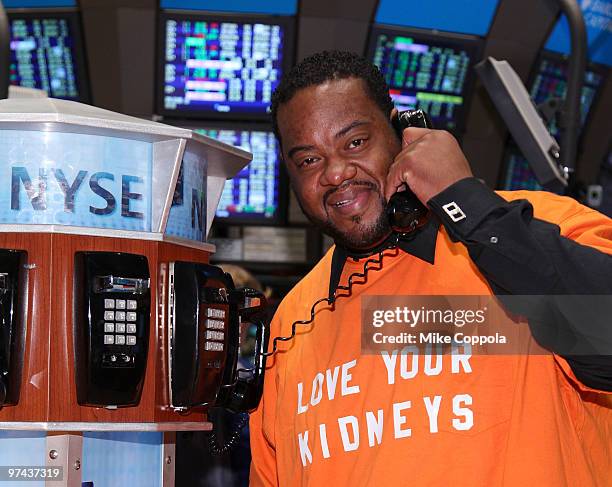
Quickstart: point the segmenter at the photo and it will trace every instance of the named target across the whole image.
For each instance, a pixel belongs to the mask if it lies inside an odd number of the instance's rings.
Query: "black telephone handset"
[[[177,261],[167,264],[167,269],[162,268],[162,275],[167,274],[167,339],[168,344],[167,361],[170,408],[179,411],[196,407],[213,406],[223,407],[235,412],[245,412],[256,407],[263,389],[263,374],[265,363],[262,353],[266,346],[267,329],[262,322],[258,322],[255,364],[251,377],[243,377],[237,370],[239,350],[240,322],[265,309],[265,298],[260,292],[250,289],[235,289],[231,276],[215,266],[200,263]]]
[[[391,226],[394,232],[400,234],[407,234],[422,226],[426,223],[427,219],[428,210],[408,187],[403,191],[396,192],[390,199],[387,208],[387,215]],[[397,117],[393,119],[393,126],[401,139],[403,130],[409,127],[433,128],[430,118],[424,111],[419,109],[400,112]]]
[[[80,405],[109,407],[126,406],[136,406],[140,401],[146,368],[150,320],[150,279],[147,258],[141,255],[111,252],[76,252],[75,258],[74,301],[74,336],[77,401]]]
[[[233,291],[231,295],[238,304],[238,311],[240,323],[252,323],[256,325],[255,345],[253,363],[248,369],[234,369],[235,373],[232,378],[228,377],[227,385],[222,390],[215,405],[225,408],[235,413],[248,412],[256,409],[263,392],[263,387],[267,349],[269,337],[269,329],[263,319],[267,304],[265,296],[259,291],[249,288],[241,288]]]
[[[0,249],[0,409],[6,405],[15,405],[19,402],[25,338],[25,320],[27,277],[25,266],[27,261],[27,252],[14,250]]]

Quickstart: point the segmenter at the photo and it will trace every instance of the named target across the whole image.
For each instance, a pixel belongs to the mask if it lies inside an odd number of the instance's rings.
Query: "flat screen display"
[[[78,12],[8,11],[10,27],[10,83],[14,85],[45,90],[50,97],[89,103],[89,85],[84,60],[84,42],[81,32]]]
[[[375,16],[375,22],[379,24],[387,24],[417,28],[486,36],[497,10],[499,0],[438,0],[434,1],[402,0],[379,0]]]
[[[226,181],[216,213],[216,220],[230,224],[234,223],[273,224],[283,224],[286,216],[287,188],[284,173],[279,156],[278,144],[272,131],[268,128],[224,127],[208,127],[203,126],[193,129],[199,133],[214,138],[220,141],[248,151],[253,154],[253,160],[232,179]]]
[[[167,116],[267,120],[272,93],[278,84],[285,69],[290,65],[293,46],[292,35],[294,21],[292,17],[257,16],[243,17],[225,15],[191,14],[165,12],[161,14],[158,79],[157,84],[157,112]]]
[[[563,56],[549,52],[544,52],[540,57],[530,85],[530,95],[536,106],[543,104],[553,99],[558,99],[562,100],[565,96],[567,87],[567,61]],[[515,190],[520,189],[539,190],[543,188],[538,182],[533,171],[515,143],[510,139],[506,153],[505,169],[502,184],[503,189]],[[591,107],[605,76],[605,67],[592,64],[587,66],[581,96],[581,127],[584,128]],[[548,125],[549,131],[559,142],[560,138],[560,131],[554,119]]]
[[[435,127],[448,130],[456,134],[460,133],[464,127],[466,106],[473,84],[473,65],[480,60],[480,53],[482,49],[482,40],[478,37],[455,34],[435,34],[430,32],[379,26],[375,26],[370,35],[368,51],[368,58],[378,66],[390,88],[390,95],[399,111],[418,108],[425,110],[430,116]]]

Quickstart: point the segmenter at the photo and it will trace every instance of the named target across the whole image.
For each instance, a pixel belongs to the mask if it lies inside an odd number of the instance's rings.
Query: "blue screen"
[[[14,85],[45,90],[50,97],[72,100],[80,100],[83,96],[79,92],[76,62],[77,51],[76,40],[73,34],[70,19],[57,16],[46,16],[42,14],[38,17],[24,16],[17,13],[9,14],[11,41],[10,83]]]
[[[567,86],[567,62],[556,55],[544,55],[540,58],[537,72],[531,84],[530,95],[536,106],[554,98],[561,99],[565,97]],[[526,159],[522,155],[512,141],[507,152],[507,160],[504,189],[542,189]],[[603,73],[587,68],[581,94],[581,126],[583,127],[594,99],[603,80]],[[548,126],[549,131],[559,142],[560,134],[559,129],[554,120]]]
[[[253,161],[244,168],[231,180],[226,181],[216,214],[218,218],[233,220],[260,222],[272,221],[279,217],[279,193],[280,161],[278,155],[279,148],[275,137],[272,131],[252,130],[206,129],[196,129],[195,131],[229,144],[247,150],[253,154]]]
[[[411,27],[485,36],[488,31],[497,7],[499,0],[437,0],[433,1],[419,0],[380,0],[375,17],[375,23],[397,25]]]
[[[579,3],[582,10],[587,36],[587,41],[588,47],[587,52],[589,61],[608,65],[612,67],[612,0],[584,0]],[[553,30],[545,46],[546,49],[565,54],[569,54],[570,50],[570,31],[566,16],[562,15]]]
[[[163,112],[189,112],[196,114],[247,114],[265,116],[268,111],[272,94],[282,74],[284,26],[267,23],[198,20],[179,17],[166,19],[165,26],[163,85]]]
[[[207,0],[205,3],[200,0],[161,0],[160,7],[164,9],[191,10],[202,10],[223,12],[254,13],[284,15],[295,15],[297,11],[297,0],[260,0],[256,1],[250,0]]]
[[[455,38],[439,36],[434,37],[416,34],[412,32],[387,29],[380,27],[373,30],[371,34],[369,52],[370,59],[379,67],[390,89],[390,94],[398,110],[421,108],[429,114],[435,127],[456,132],[463,124],[465,100],[471,78],[472,66],[477,59],[481,41],[472,38],[459,40]]]
[[[8,9],[13,8],[47,8],[70,7],[76,7],[77,3],[76,0],[3,0],[2,3],[4,7]]]

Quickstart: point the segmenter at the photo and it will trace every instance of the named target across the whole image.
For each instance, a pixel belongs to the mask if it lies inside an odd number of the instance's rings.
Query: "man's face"
[[[353,249],[367,249],[379,243],[389,234],[390,230],[384,210],[386,203],[383,196],[388,168],[401,149],[401,144],[388,120],[379,107],[369,96],[364,81],[354,78],[329,81],[323,84],[302,89],[288,102],[280,106],[277,117],[283,152],[292,186],[303,210],[307,216],[340,244]]]

